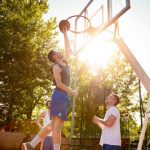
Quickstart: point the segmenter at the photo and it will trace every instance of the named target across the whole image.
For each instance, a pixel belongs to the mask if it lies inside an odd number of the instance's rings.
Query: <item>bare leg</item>
[[[45,140],[42,140],[40,146],[40,150],[43,150],[43,141]]]
[[[60,117],[54,116],[53,119],[53,136],[54,150],[60,150],[61,140],[61,132],[63,124],[64,121],[59,118]]]
[[[52,122],[47,125],[47,126],[40,130],[38,134],[33,138],[31,142],[28,143],[29,146],[29,143],[31,147],[35,148],[37,144],[41,141],[52,131],[53,127],[53,122]],[[22,149],[25,150],[23,149],[27,149],[27,147],[26,143],[23,143],[22,145]]]
[[[44,139],[53,129],[53,121],[50,123],[45,127],[41,130],[39,131],[38,136],[42,139]]]
[[[25,143],[22,144],[22,150],[30,150],[28,149],[33,150],[36,146],[36,145],[46,137],[53,129],[53,122],[52,122],[47,125],[47,126],[40,130],[38,134],[33,138],[31,142]]]

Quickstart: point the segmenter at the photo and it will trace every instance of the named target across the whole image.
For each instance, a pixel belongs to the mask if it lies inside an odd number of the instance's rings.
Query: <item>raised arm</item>
[[[67,31],[65,29],[63,33],[64,34],[64,38],[65,52],[65,59],[68,60],[69,60],[70,55],[71,51],[69,37],[68,39]]]
[[[64,56],[65,54],[65,59],[68,60],[70,55],[70,42],[68,37],[67,32],[70,28],[70,23],[66,20],[62,20],[61,22],[60,20],[59,27],[60,31],[63,33],[64,37],[65,52],[65,53]]]

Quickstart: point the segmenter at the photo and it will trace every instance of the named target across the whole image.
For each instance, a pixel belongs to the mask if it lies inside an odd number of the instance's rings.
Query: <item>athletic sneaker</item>
[[[22,150],[34,150],[34,148],[30,145],[29,141],[28,143],[23,143],[22,146]]]

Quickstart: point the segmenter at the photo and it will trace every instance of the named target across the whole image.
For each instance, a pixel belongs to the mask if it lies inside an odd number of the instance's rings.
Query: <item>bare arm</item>
[[[66,29],[63,33],[64,34],[64,38],[65,50],[65,56],[66,60],[69,60],[71,48],[70,47],[70,43],[67,33]]]
[[[77,96],[78,92],[76,90],[72,90],[71,88],[66,86],[66,85],[61,82],[61,75],[60,77],[61,70],[59,66],[58,65],[54,65],[52,71],[53,71],[53,75],[56,83],[56,86],[64,91],[65,91],[75,96]]]
[[[98,125],[98,126],[102,128],[106,126],[107,127],[112,127],[116,120],[116,117],[114,115],[110,115],[107,120],[105,120],[101,119],[96,116],[93,117],[93,122]]]
[[[42,111],[36,120],[35,124],[36,122],[36,124],[40,129],[44,127],[40,124],[40,120],[44,118],[45,114],[44,110],[43,113]]]

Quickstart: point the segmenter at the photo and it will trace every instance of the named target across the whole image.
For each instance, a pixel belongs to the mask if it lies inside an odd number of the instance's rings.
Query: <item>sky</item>
[[[150,12],[150,0],[131,0],[131,7],[119,20],[119,26],[120,34],[123,39],[126,43],[140,64],[144,69],[146,73],[150,76],[150,25],[150,16],[149,18]],[[58,22],[69,17],[70,16],[74,15],[79,14],[89,1],[90,0],[49,0],[49,9],[48,13],[44,16],[45,20],[55,16],[56,17]],[[60,42],[61,40],[63,41],[62,37],[63,37],[62,33],[59,33]]]

